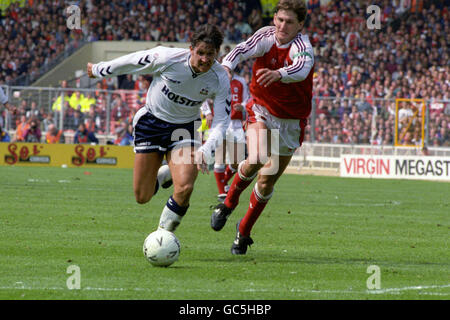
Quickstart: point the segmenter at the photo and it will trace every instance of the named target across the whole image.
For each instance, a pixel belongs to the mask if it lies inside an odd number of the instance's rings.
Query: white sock
[[[164,229],[171,232],[174,232],[178,225],[180,224],[182,217],[174,212],[170,209],[166,205],[163,210],[161,214],[159,224],[159,228]]]

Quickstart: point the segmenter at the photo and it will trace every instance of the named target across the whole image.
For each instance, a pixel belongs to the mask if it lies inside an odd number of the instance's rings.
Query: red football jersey
[[[236,104],[242,104],[245,108],[245,104],[248,99],[248,90],[247,85],[244,78],[234,74],[230,84],[231,90],[231,113],[230,118],[233,120],[243,120],[243,111],[237,111],[232,107]]]
[[[292,61],[288,55],[290,48],[278,48],[275,43],[270,50],[264,56],[256,58],[253,66],[252,79],[250,86],[250,92],[255,102],[267,108],[270,113],[278,118],[291,119],[304,119],[310,116],[311,108],[314,65],[305,80],[298,82],[285,83],[278,81],[265,88],[258,84],[256,74],[257,70],[264,68],[273,70],[277,70],[286,66],[292,65]]]
[[[227,54],[222,63],[225,66],[233,70],[241,61],[251,58],[255,58],[252,73],[252,81],[250,85],[250,92],[254,102],[267,108],[270,113],[277,117],[285,119],[305,119],[310,115],[312,94],[314,66],[314,55],[312,46],[307,35],[299,33],[290,43],[281,45],[276,38],[276,31],[274,26],[260,28],[257,32],[244,42],[237,45],[231,52]],[[263,68],[279,71],[282,77],[280,80],[265,88],[259,85],[256,80],[256,71]]]

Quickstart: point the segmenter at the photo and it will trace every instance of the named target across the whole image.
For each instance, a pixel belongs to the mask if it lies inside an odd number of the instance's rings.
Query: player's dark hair
[[[213,45],[213,47],[219,50],[222,44],[224,38],[223,34],[219,28],[215,25],[209,24],[204,24],[197,28],[194,33],[191,40],[191,45],[194,49],[198,43],[203,42]]]
[[[289,10],[294,12],[297,16],[299,22],[304,22],[307,16],[307,8],[304,0],[280,0],[277,5],[275,9],[275,13],[279,11],[280,10]]]

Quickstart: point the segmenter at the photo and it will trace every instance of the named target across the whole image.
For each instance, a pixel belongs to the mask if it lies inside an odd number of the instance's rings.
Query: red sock
[[[214,169],[214,173],[219,194],[224,194],[225,192],[224,188],[225,186],[224,177],[225,173],[222,171],[223,172],[219,172],[215,170]]]
[[[240,173],[236,174],[233,180],[224,203],[227,207],[233,209],[237,206],[239,202],[239,198],[241,194],[252,182],[256,175],[254,177],[242,179]],[[239,166],[238,171],[239,172],[241,172]]]
[[[234,170],[228,165],[225,170],[224,175],[224,182],[226,185],[233,176],[236,172],[236,170]]]
[[[239,231],[241,235],[246,237],[250,235],[252,227],[255,223],[269,200],[260,199],[253,189],[250,199],[250,204],[247,213],[241,221],[239,225]]]

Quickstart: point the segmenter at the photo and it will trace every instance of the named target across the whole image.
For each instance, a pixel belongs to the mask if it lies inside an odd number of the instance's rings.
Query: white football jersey
[[[124,74],[152,74],[153,78],[146,97],[146,107],[156,117],[170,123],[187,123],[200,119],[200,108],[203,102],[209,98],[214,99],[215,112],[213,122],[215,130],[209,133],[209,138],[202,148],[210,151],[215,148],[225,134],[229,121],[231,98],[230,82],[226,72],[222,66],[216,61],[208,72],[196,74],[190,64],[190,50],[158,46],[152,49],[140,51],[123,56],[107,62],[101,62],[93,65],[92,72],[95,77],[112,77]]]

